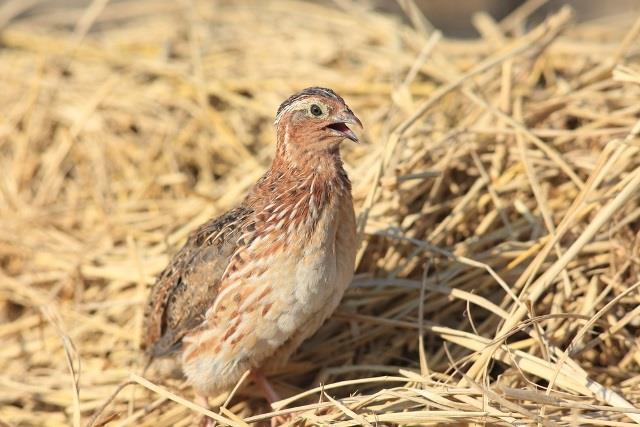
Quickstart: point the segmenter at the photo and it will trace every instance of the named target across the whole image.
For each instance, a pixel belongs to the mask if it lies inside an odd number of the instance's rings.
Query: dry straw
[[[543,1],[529,1],[500,23],[481,13],[472,19],[481,37],[462,41],[441,37],[410,0],[400,2],[407,19],[380,14],[359,3],[316,4],[297,1],[254,2],[135,0],[84,4],[13,0],[0,6],[0,425],[16,426],[110,425],[187,426],[204,413],[222,424],[242,426],[285,414],[311,425],[350,425],[466,423],[623,426],[640,424],[640,139],[640,41],[640,18],[628,15],[575,25],[570,9],[560,9],[537,26],[526,24]],[[365,124],[364,145],[345,147],[346,164],[352,177],[362,239],[356,278],[335,316],[302,348],[284,371],[272,373],[277,389],[286,398],[269,408],[250,386],[240,384],[232,394],[215,397],[211,411],[197,406],[185,381],[158,364],[142,376],[143,358],[138,350],[144,297],[170,256],[196,225],[234,205],[265,169],[273,153],[272,117],[280,100],[307,85],[327,85],[343,95]]]

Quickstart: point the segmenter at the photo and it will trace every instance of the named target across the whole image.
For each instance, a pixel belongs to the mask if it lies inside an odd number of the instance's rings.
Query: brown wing
[[[245,207],[238,207],[215,219],[209,221],[198,228],[189,238],[185,245],[181,248],[158,278],[150,294],[145,312],[145,322],[142,343],[143,349],[153,357],[163,356],[179,349],[184,335],[203,321],[206,311],[212,304],[218,292],[219,281],[237,245],[243,229],[252,211]]]

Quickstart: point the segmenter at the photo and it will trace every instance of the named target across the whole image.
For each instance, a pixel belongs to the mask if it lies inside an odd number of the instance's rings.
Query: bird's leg
[[[208,399],[206,395],[203,395],[196,392],[195,403],[205,408],[209,409]],[[214,420],[207,416],[202,415],[200,420],[197,427],[215,427]]]
[[[261,390],[265,398],[270,405],[275,402],[280,400],[279,396],[273,387],[265,376],[258,370],[252,369],[251,372],[251,377],[254,382]],[[271,418],[271,427],[275,427],[286,422],[291,418],[291,414],[286,415],[282,415]]]
[[[253,369],[251,372],[251,378],[255,383],[261,390],[266,400],[271,404],[281,399],[268,380],[260,371]]]

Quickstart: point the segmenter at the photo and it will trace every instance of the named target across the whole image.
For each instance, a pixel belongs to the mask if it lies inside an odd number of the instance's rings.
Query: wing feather
[[[183,335],[203,322],[206,311],[217,297],[220,279],[228,264],[232,255],[238,247],[238,242],[249,222],[253,210],[241,206],[205,223],[192,233],[186,243],[175,255],[169,264],[158,278],[150,293],[145,312],[144,336],[142,342],[143,349],[154,358],[172,353],[180,348]]]

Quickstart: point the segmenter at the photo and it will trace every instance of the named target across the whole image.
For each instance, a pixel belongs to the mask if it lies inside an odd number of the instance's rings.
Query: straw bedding
[[[560,425],[634,425],[640,422],[640,153],[639,19],[630,15],[576,25],[569,9],[561,9],[537,26],[525,26],[528,14],[543,2],[529,2],[501,22],[479,14],[473,21],[482,37],[461,41],[444,38],[406,1],[406,19],[379,14],[358,3],[314,4],[297,1],[247,2],[95,1],[87,5],[5,1],[0,17],[0,426],[112,425],[191,426],[205,410],[193,404],[193,390],[159,363],[144,373],[139,346],[143,304],[149,286],[191,229],[235,204],[270,163],[275,141],[271,123],[278,103],[295,90],[311,85],[330,86],[343,96],[365,124],[363,145],[344,144],[344,157],[352,180],[362,240],[356,277],[337,313],[298,353],[285,369],[272,375],[283,400],[270,409],[249,385],[212,400],[213,416],[230,426],[267,421],[275,413],[295,412],[291,420],[323,425],[474,423]]]

